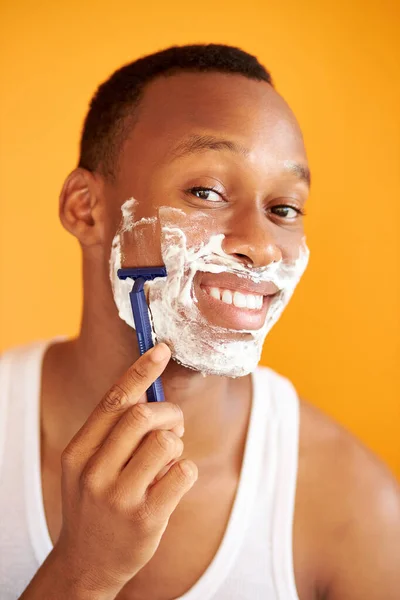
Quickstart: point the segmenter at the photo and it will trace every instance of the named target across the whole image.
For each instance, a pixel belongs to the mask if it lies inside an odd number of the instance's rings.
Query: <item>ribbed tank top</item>
[[[250,418],[240,478],[229,520],[221,545],[207,569],[191,589],[177,600],[298,600],[293,569],[292,532],[298,458],[299,418],[299,403],[297,394],[290,381],[268,368],[262,367],[253,372],[253,395]],[[42,358],[48,342],[40,342],[8,351],[0,360],[0,600],[17,600],[52,548],[46,521],[42,493],[40,463],[40,421],[39,406]]]

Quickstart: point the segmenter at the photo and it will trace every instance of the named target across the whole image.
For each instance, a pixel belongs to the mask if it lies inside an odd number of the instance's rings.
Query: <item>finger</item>
[[[123,470],[117,482],[117,486],[122,494],[129,494],[135,502],[143,497],[157,475],[171,460],[179,458],[182,454],[184,447],[182,440],[172,432],[163,430],[155,430],[148,434]]]
[[[140,398],[164,370],[171,355],[170,351],[165,344],[158,344],[142,356],[133,364],[119,381],[109,390],[71,441],[68,446],[70,454],[78,455],[80,464],[84,465],[102,443],[107,435],[129,407],[137,403]]]
[[[198,476],[198,469],[196,464],[192,461],[188,459],[184,459],[175,463],[160,480],[150,487],[145,499],[148,515],[154,515],[161,520],[167,520],[175,509],[184,495],[189,491],[197,480]]]
[[[172,460],[157,474],[153,481],[151,485],[153,485],[163,477],[170,469],[175,463],[176,465],[177,460],[173,459],[175,460]]]
[[[116,424],[111,431],[98,451],[93,455],[92,460],[101,474],[104,483],[113,481],[117,478],[145,437],[152,430],[170,430],[180,438],[183,434],[183,414],[181,409],[178,405],[167,402],[156,403],[137,404],[129,408]]]

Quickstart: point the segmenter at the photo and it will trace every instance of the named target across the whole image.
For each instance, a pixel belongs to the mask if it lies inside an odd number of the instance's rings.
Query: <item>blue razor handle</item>
[[[139,349],[141,355],[153,347],[152,330],[149,316],[149,312],[144,291],[144,285],[147,280],[151,280],[160,277],[166,277],[167,273],[165,267],[152,267],[148,268],[125,268],[117,270],[117,274],[120,279],[132,278],[135,282],[129,295],[133,314]],[[159,402],[165,400],[161,378],[159,377],[155,381],[147,390],[147,397],[149,402]]]

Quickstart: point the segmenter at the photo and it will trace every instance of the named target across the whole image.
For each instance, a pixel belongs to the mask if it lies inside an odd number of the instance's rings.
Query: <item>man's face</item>
[[[110,240],[116,232],[121,216],[121,205],[125,204],[125,216],[130,225],[120,236],[123,267],[168,265],[169,273],[179,268],[167,257],[181,253],[180,280],[168,294],[177,293],[177,285],[186,286],[184,303],[181,298],[174,310],[191,329],[191,340],[206,340],[206,347],[212,353],[214,343],[222,343],[225,350],[230,342],[251,341],[251,332],[261,331],[279,295],[280,279],[263,275],[273,264],[288,265],[289,270],[304,259],[305,250],[302,212],[309,191],[307,161],[302,138],[297,122],[285,102],[267,83],[253,81],[238,75],[186,73],[158,79],[148,85],[136,115],[136,121],[119,157],[117,179],[111,191]],[[184,308],[190,298],[195,303],[196,315]],[[207,262],[226,265],[224,269],[204,267]],[[171,330],[164,330],[162,337],[173,337]],[[206,247],[199,264],[198,250]],[[169,344],[174,346],[174,340],[166,339]],[[173,318],[165,313],[164,320]],[[177,350],[178,360],[184,361]]]

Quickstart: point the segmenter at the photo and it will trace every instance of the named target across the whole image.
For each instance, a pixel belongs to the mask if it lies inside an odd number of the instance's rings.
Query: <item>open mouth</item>
[[[252,293],[244,290],[240,290],[220,286],[199,284],[196,295],[199,309],[211,324],[232,330],[258,330],[262,328],[265,322],[269,308],[271,303],[280,292],[280,290],[268,294]]]
[[[260,311],[263,306],[264,296],[260,294],[256,294],[246,293],[235,290],[224,288],[201,286],[204,291],[211,297],[225,304],[234,306],[238,308],[251,310],[254,311]]]

